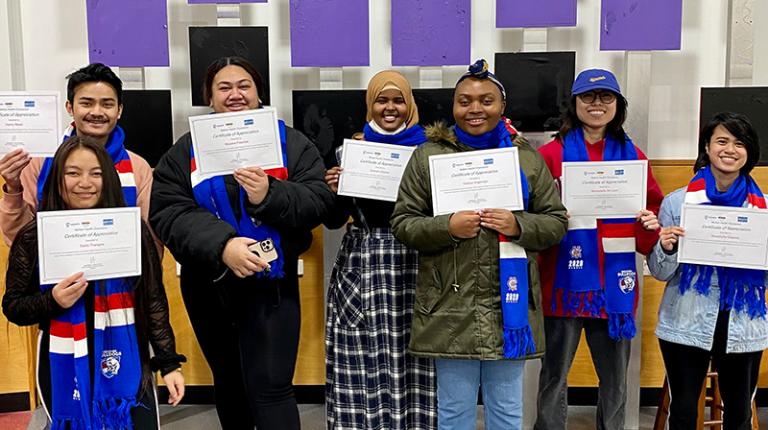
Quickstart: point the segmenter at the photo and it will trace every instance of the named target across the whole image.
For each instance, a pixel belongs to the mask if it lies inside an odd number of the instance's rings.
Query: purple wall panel
[[[496,28],[542,27],[565,27],[576,26],[576,20],[577,0],[496,0]]]
[[[291,58],[293,67],[321,67],[366,66],[370,65],[369,40],[369,9],[368,0],[290,0],[290,20]]]
[[[470,63],[471,0],[392,0],[391,13],[392,53],[392,66],[426,66],[465,65]]]
[[[157,66],[169,66],[168,32],[166,0],[86,0],[88,30],[89,58],[91,62],[100,62],[111,66],[134,67]]]
[[[188,0],[188,4],[229,4],[250,3],[266,3],[268,0]]]
[[[602,0],[600,50],[679,50],[681,46],[682,0]]]

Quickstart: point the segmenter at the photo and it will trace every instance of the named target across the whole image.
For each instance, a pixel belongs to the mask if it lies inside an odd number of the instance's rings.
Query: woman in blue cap
[[[543,159],[522,137],[511,133],[502,119],[505,103],[505,90],[482,59],[471,66],[456,84],[453,101],[453,114],[457,125],[451,128],[442,123],[426,129],[428,141],[416,149],[404,173],[391,221],[394,235],[399,241],[419,252],[419,265],[409,349],[413,355],[434,358],[438,384],[438,428],[466,430],[475,427],[478,388],[482,388],[486,430],[522,428],[522,396],[524,360],[541,356],[544,343],[538,272],[535,253],[559,242],[566,230],[566,215]],[[521,170],[508,174],[519,175],[526,209],[514,212],[497,208],[469,208],[449,214],[434,215],[428,162],[429,156],[517,146]]]
[[[568,233],[559,244],[541,253],[540,259],[546,344],[546,351],[540,376],[536,430],[566,429],[567,407],[567,378],[581,335],[584,329],[599,381],[596,429],[624,429],[624,409],[626,401],[626,372],[630,355],[630,344],[636,330],[634,318],[638,297],[635,251],[648,255],[658,238],[658,224],[656,217],[663,195],[648,165],[646,209],[639,212],[636,218],[620,219],[601,219],[593,217],[569,217]],[[647,159],[641,150],[634,145],[623,129],[627,111],[627,100],[622,96],[615,76],[607,70],[589,69],[580,73],[573,84],[571,99],[558,134],[554,140],[539,149],[555,182],[560,183],[563,162],[630,160]]]

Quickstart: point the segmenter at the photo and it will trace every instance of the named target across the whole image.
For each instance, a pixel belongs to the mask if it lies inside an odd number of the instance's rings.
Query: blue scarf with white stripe
[[[589,217],[570,217],[567,233],[560,243],[557,258],[554,288],[563,290],[562,296],[563,310],[567,313],[580,312],[599,319],[604,308],[608,318],[609,335],[613,340],[632,339],[636,333],[634,306],[637,287],[637,275],[635,257],[634,219],[597,219]],[[570,131],[563,140],[563,162],[590,161],[582,128],[578,127]],[[638,159],[637,151],[627,135],[623,143],[610,136],[605,136],[603,160],[608,161]],[[554,310],[558,300],[553,300],[552,305]]]
[[[110,135],[105,146],[106,150],[113,162],[120,178],[126,206],[137,206],[137,190],[133,173],[133,167],[128,153],[124,145],[125,135],[123,129],[117,125]],[[43,187],[52,167],[53,157],[45,158],[37,182],[37,190],[38,208],[42,201]],[[71,129],[66,132],[63,141],[77,134],[73,126]]]
[[[197,172],[193,146],[190,144],[191,166],[191,179],[195,200],[199,205],[229,224],[236,230],[238,236],[250,238],[260,242],[267,239],[271,240],[277,253],[278,258],[270,263],[270,270],[256,272],[254,276],[276,279],[284,277],[284,256],[281,244],[281,239],[278,230],[250,217],[246,210],[247,195],[244,189],[239,185],[239,204],[240,214],[239,221],[231,205],[223,175],[205,179],[200,179]],[[284,121],[278,121],[284,167],[264,171],[269,175],[282,180],[287,180],[286,135]]]
[[[503,353],[505,358],[514,359],[522,358],[536,350],[534,338],[528,319],[528,300],[529,292],[528,261],[525,249],[515,243],[503,234],[498,234],[500,257],[499,268],[500,291],[503,328]],[[502,120],[493,130],[478,136],[474,136],[465,132],[458,126],[454,127],[454,131],[459,141],[477,150],[514,147],[513,139]],[[525,210],[528,208],[529,194],[527,178],[521,166],[519,173]]]

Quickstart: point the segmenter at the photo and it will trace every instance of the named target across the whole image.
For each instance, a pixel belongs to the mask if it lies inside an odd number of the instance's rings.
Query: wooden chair
[[[710,369],[703,383],[699,400],[697,419],[697,429],[700,430],[707,428],[715,430],[722,430],[722,419],[723,407],[719,389],[718,377],[717,372]],[[668,381],[665,377],[653,429],[656,430],[664,430],[666,426],[669,410],[670,398]],[[759,430],[756,404],[753,399],[752,406],[752,430]],[[709,413],[709,417],[705,417],[705,408],[710,407]],[[710,389],[708,394],[708,385]]]

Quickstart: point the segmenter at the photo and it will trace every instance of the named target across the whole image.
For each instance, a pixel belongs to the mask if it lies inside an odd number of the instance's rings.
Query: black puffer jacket
[[[162,157],[155,169],[150,208],[150,222],[154,231],[170,250],[182,267],[181,288],[197,287],[205,288],[222,275],[226,268],[221,258],[224,247],[229,239],[237,235],[235,229],[198,204],[194,198],[190,175],[190,156],[191,138],[188,132]],[[284,267],[286,279],[295,279],[298,256],[310,247],[312,239],[311,230],[322,222],[333,202],[334,196],[324,181],[325,168],[316,148],[304,135],[290,127],[286,127],[286,142],[288,179],[284,181],[270,177],[269,191],[264,201],[258,205],[245,204],[249,215],[279,231],[285,260]],[[226,175],[225,180],[231,205],[239,218],[240,214],[238,199],[239,187],[232,175]],[[253,277],[238,279],[230,271],[222,281],[229,283],[249,283],[263,281]]]
[[[169,321],[169,309],[162,278],[162,268],[154,241],[147,226],[142,222],[142,273],[135,285],[135,326],[139,345],[147,345],[151,343],[155,356],[150,360],[148,347],[139,348],[145,379],[150,377],[149,370],[159,370],[164,375],[180,366],[180,363],[186,361],[185,357],[176,353],[174,334]],[[48,332],[51,319],[64,312],[53,297],[51,288],[44,292],[40,290],[36,223],[32,221],[20,230],[11,248],[6,276],[6,290],[2,300],[3,311],[9,321],[21,326],[37,324],[44,333]],[[92,352],[94,308],[94,283],[90,283],[84,295],[85,301],[89,348]],[[40,355],[47,357],[47,347]]]

